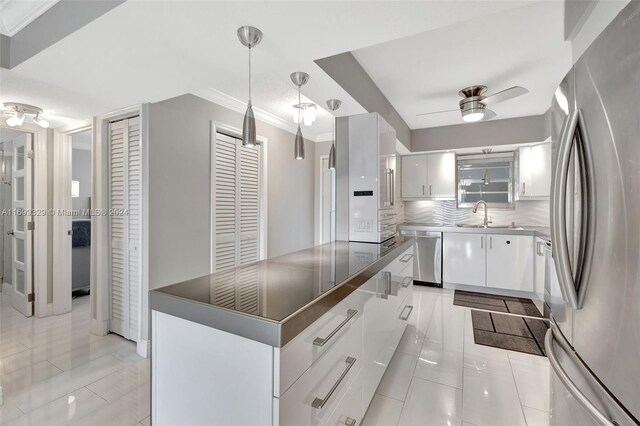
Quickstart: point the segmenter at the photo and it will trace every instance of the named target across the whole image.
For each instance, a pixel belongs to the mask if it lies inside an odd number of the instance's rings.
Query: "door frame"
[[[53,294],[53,314],[57,315],[72,311],[72,250],[68,232],[71,228],[72,217],[59,213],[72,209],[72,199],[70,189],[72,177],[72,135],[94,128],[92,120],[85,120],[74,125],[60,128],[54,132],[54,143],[52,148],[53,166],[53,208],[57,213],[53,219],[53,264],[52,268],[53,280],[52,288]],[[94,135],[92,131],[92,152],[94,148]],[[93,187],[94,174],[92,170],[91,178]],[[92,245],[90,249],[92,254],[94,249]]]
[[[330,225],[329,234],[329,241],[322,241],[323,229],[323,224],[325,217],[324,211],[325,211],[323,200],[324,185],[323,174],[325,165],[323,163],[329,159],[329,155],[319,155],[318,171],[317,178],[319,187],[317,187],[319,192],[316,196],[318,201],[318,207],[317,216],[318,214],[317,235],[316,244],[322,244],[334,241],[335,239],[335,212],[336,192],[334,189],[331,194],[331,203],[334,210],[334,217],[329,216],[329,227]],[[335,188],[336,180],[335,170],[332,178],[333,188]]]
[[[0,127],[33,134],[32,148],[34,152],[32,168],[32,182],[33,186],[32,201],[32,207],[35,212],[41,212],[45,214],[36,214],[33,218],[34,223],[32,256],[34,304],[34,316],[43,317],[51,315],[52,311],[51,295],[49,294],[48,287],[49,276],[48,271],[48,256],[49,250],[47,237],[48,233],[48,217],[50,213],[48,209],[48,181],[47,177],[48,169],[47,140],[53,133],[53,129],[44,129],[39,126],[26,123],[16,129],[0,122]]]
[[[264,260],[267,256],[267,187],[267,147],[268,139],[257,134],[256,139],[260,148],[260,179],[259,202],[260,213],[259,226],[259,260]],[[214,145],[217,132],[241,139],[242,137],[242,130],[238,128],[224,124],[220,122],[211,120],[210,149],[210,188],[213,188],[215,184],[215,175],[213,172],[213,166],[215,159],[215,154]],[[215,239],[215,198],[211,193],[210,202],[210,261],[209,270],[211,274],[214,273]]]
[[[140,116],[141,169],[142,191],[141,220],[141,283],[138,305],[138,320],[137,353],[145,358],[149,356],[149,331],[148,280],[149,260],[148,256],[149,238],[149,169],[148,165],[149,149],[149,104],[139,104],[93,117],[92,183],[92,208],[96,211],[109,211],[109,123],[115,121],[135,116]],[[110,303],[110,266],[109,255],[110,241],[108,216],[99,214],[92,219],[91,239],[92,243],[91,266],[91,333],[103,336],[109,333]]]

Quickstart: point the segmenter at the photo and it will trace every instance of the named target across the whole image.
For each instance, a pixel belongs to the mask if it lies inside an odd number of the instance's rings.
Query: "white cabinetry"
[[[402,166],[401,170],[402,174],[402,198],[422,198],[426,197],[427,183],[427,165],[428,161],[426,155],[402,156]]]
[[[430,197],[439,199],[446,198],[455,199],[455,195],[456,183],[455,179],[456,159],[455,153],[439,153],[437,154],[431,154],[427,155],[428,161],[428,177],[427,181],[428,189],[427,193]]]
[[[219,425],[359,425],[397,347],[413,311],[413,269],[414,249],[413,245],[280,349],[243,337],[153,310],[152,315],[152,419],[153,424],[172,425],[196,424]]]
[[[533,292],[533,238],[529,236],[505,235],[488,235],[487,259],[486,272],[486,286],[488,287],[522,291]]]
[[[524,147],[519,148],[519,190],[518,188],[519,199],[533,199],[549,197],[550,195],[552,158],[551,153],[551,143],[543,143]]]
[[[445,283],[487,287],[530,292],[533,292],[533,238],[529,236],[514,235],[461,233],[443,233],[443,279]]]
[[[486,252],[485,248],[486,236],[483,234],[459,233],[444,233],[443,238],[443,279],[445,283],[450,283],[481,286],[485,286]]]
[[[455,199],[455,153],[437,153],[435,154],[426,154],[406,156],[402,157],[402,199]]]

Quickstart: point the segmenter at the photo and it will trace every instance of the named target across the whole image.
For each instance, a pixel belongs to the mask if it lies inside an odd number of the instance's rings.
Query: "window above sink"
[[[462,155],[458,155],[456,161],[457,165],[456,170],[457,189],[456,196],[458,208],[472,208],[478,200],[484,200],[489,207],[506,208],[515,208],[514,175],[515,154],[512,150],[508,152]]]

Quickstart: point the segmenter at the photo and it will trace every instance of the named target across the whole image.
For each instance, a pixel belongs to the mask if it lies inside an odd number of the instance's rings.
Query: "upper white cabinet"
[[[406,156],[402,157],[402,198],[422,198],[426,196],[427,166],[428,163],[426,155],[415,155],[413,156]]]
[[[455,153],[437,153],[435,154],[426,154],[406,156],[402,157],[402,199],[426,199],[430,198],[439,199],[455,199]]]
[[[552,160],[551,149],[551,143],[542,143],[536,145],[523,147],[519,148],[519,186],[518,191],[519,199],[534,199],[550,196]]]
[[[435,198],[455,198],[456,180],[455,181],[456,158],[455,153],[440,153],[436,154],[431,154],[427,155],[428,162],[427,171],[428,196]]]

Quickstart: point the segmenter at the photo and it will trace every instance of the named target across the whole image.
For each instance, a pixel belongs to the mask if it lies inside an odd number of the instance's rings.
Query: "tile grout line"
[[[511,374],[512,372],[512,377],[518,398],[520,405],[521,412],[526,426],[527,425],[528,425],[524,410],[524,405],[522,399],[520,395],[520,391],[518,388],[517,381],[516,381],[512,363],[510,358],[509,358],[507,353],[507,358],[509,363]]]

